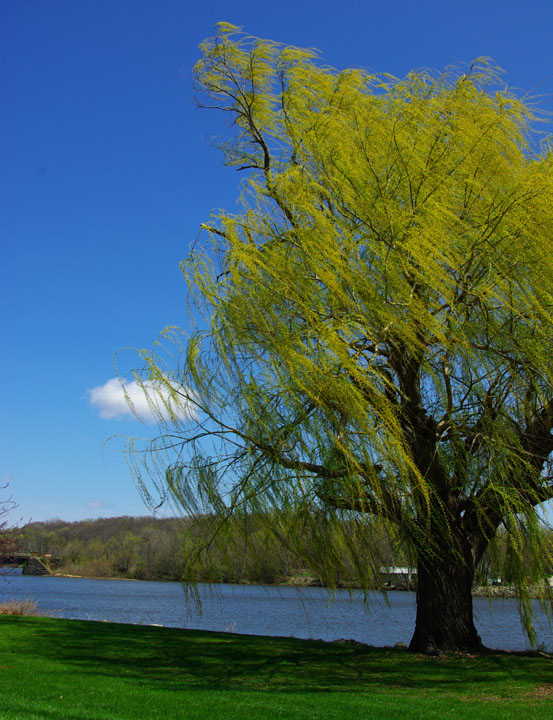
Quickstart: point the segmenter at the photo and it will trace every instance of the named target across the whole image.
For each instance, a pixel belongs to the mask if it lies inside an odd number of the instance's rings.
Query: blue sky
[[[137,435],[152,432],[133,420],[101,416],[87,392],[114,377],[113,356],[119,349],[150,347],[164,325],[187,325],[186,288],[177,266],[212,210],[233,205],[240,177],[224,166],[208,139],[222,130],[220,115],[195,109],[190,74],[198,55],[197,46],[221,19],[242,26],[251,34],[287,43],[320,48],[326,62],[336,67],[360,66],[401,75],[418,66],[441,67],[487,55],[506,70],[508,84],[543,94],[542,107],[553,111],[553,3],[549,0],[447,0],[336,2],[324,0],[204,2],[148,1],[2,0],[2,229],[3,245],[1,285],[2,462],[0,478],[10,479],[10,489],[23,521],[60,517],[66,520],[146,512],[122,456],[102,446],[110,434]],[[123,370],[139,364],[132,350],[124,350],[117,361]]]

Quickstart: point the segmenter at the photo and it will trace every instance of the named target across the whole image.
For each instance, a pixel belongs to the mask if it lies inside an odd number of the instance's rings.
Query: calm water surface
[[[350,638],[376,646],[392,645],[400,641],[408,643],[413,632],[415,617],[415,598],[413,593],[395,592],[389,594],[389,607],[379,593],[371,593],[369,608],[365,607],[362,594],[339,590],[332,601],[327,591],[320,588],[302,588],[230,585],[200,585],[201,612],[187,599],[180,583],[24,576],[13,570],[6,578],[0,577],[0,600],[29,598],[37,601],[40,610],[65,618],[162,625],[172,627],[262,635],[331,640]],[[530,647],[520,627],[516,602],[511,599],[474,598],[476,624],[485,646],[516,650]],[[553,652],[553,629],[541,610],[536,608],[537,643]]]

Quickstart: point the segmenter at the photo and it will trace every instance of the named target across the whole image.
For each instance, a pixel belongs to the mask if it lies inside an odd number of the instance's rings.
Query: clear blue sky
[[[361,66],[401,75],[418,66],[439,67],[487,54],[506,70],[508,84],[546,94],[541,106],[553,111],[553,2],[549,0],[396,0],[335,3],[324,0],[201,2],[158,0],[2,0],[2,240],[2,464],[0,478],[11,479],[10,489],[24,521],[60,517],[66,520],[146,512],[122,458],[102,447],[109,434],[143,434],[145,429],[136,421],[101,417],[86,392],[114,377],[113,354],[122,347],[150,347],[163,326],[186,324],[186,289],[177,266],[212,209],[233,205],[240,177],[224,166],[208,139],[221,130],[221,117],[194,108],[190,72],[198,56],[197,46],[221,19],[242,26],[251,34],[290,44],[320,48],[327,63],[336,67]],[[131,351],[120,356],[123,369],[137,364]]]

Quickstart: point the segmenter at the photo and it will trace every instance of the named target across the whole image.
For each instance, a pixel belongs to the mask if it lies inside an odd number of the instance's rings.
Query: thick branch
[[[317,496],[324,502],[334,508],[374,514],[388,519],[394,522],[400,522],[402,515],[402,506],[401,499],[385,487],[385,483],[379,483],[379,493],[381,497],[377,498],[369,491],[371,475],[380,472],[381,466],[359,467],[359,475],[367,489],[360,486],[355,494],[348,495],[332,492],[329,488],[319,487],[316,491]],[[284,468],[296,471],[309,473],[325,480],[337,480],[351,476],[351,469],[345,465],[331,468],[322,464],[292,458],[280,452],[277,447],[264,442],[254,441],[255,446],[260,450],[272,461]]]
[[[535,506],[553,498],[553,483],[543,475],[543,469],[553,450],[553,401],[549,401],[534,417],[527,425],[520,438],[523,455],[517,473],[513,472],[509,484],[512,490],[516,492],[519,499],[531,507]],[[505,511],[503,495],[495,492],[487,483],[473,499],[466,499],[459,509],[465,509],[463,524],[472,543],[475,565],[479,562],[484,551],[503,519]]]
[[[320,500],[333,508],[371,514],[378,516],[399,524],[402,518],[401,501],[392,493],[385,491],[382,499],[378,499],[366,492],[363,496],[356,496],[346,497],[327,492],[323,489],[318,489],[316,493]]]
[[[439,436],[436,420],[428,413],[423,405],[421,390],[421,361],[405,348],[400,346],[393,362],[399,380],[401,396],[400,420],[406,444],[410,449],[412,457],[422,475],[434,488],[442,500],[449,504],[451,485],[449,477],[437,451]]]

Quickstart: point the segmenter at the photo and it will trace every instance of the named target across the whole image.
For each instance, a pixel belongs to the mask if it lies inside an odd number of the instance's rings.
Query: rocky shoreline
[[[516,598],[516,591],[514,586],[482,586],[473,588],[472,595],[478,597],[488,597],[511,598]],[[535,588],[528,588],[529,596],[533,598],[537,598],[541,595],[539,589],[534,587]]]

